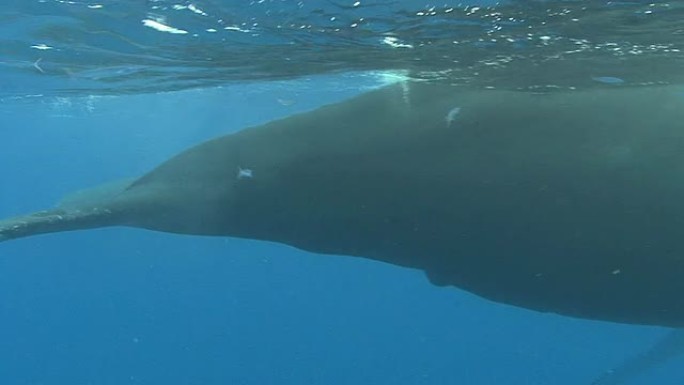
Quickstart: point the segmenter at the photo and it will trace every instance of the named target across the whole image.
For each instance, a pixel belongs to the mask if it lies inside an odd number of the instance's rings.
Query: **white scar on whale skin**
[[[447,114],[445,118],[446,123],[447,127],[450,127],[454,121],[457,115],[460,113],[461,109],[460,107],[453,107]]]
[[[249,179],[253,178],[253,171],[250,169],[244,169],[238,166],[237,179],[242,179],[249,178]]]

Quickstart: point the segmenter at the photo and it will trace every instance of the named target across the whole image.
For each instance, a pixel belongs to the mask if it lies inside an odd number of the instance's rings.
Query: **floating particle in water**
[[[42,60],[42,58],[38,58],[33,64],[33,67],[39,71],[39,72],[44,73],[46,73],[45,72],[40,65],[40,63]]]
[[[42,43],[40,44],[32,45],[31,48],[41,50],[49,50],[54,48],[52,47]]]
[[[238,179],[251,178],[253,177],[253,171],[250,169],[245,169],[238,167],[238,171],[237,176]]]
[[[454,121],[457,115],[460,113],[461,109],[460,107],[453,107],[447,114],[445,118],[446,123],[449,128]]]
[[[278,97],[277,102],[283,106],[291,106],[295,104],[296,103],[295,100],[289,99],[285,99],[279,98]]]
[[[599,77],[592,77],[592,80],[606,84],[610,84],[617,85],[625,83],[626,82],[622,79],[617,77],[606,76],[603,76]]]

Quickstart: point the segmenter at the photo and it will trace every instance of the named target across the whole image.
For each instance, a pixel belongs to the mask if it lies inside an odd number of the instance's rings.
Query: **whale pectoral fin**
[[[616,385],[625,384],[637,377],[657,367],[678,356],[684,354],[684,329],[675,329],[657,342],[649,349],[636,356],[629,359],[619,366],[607,372],[592,382],[592,385]]]
[[[110,205],[118,196],[129,188],[136,179],[126,179],[100,185],[75,192],[64,197],[55,208],[12,218],[0,220],[0,242],[20,238],[41,234],[111,226],[120,224]]]
[[[58,208],[53,210],[41,211],[26,215],[7,219],[0,221],[0,241],[4,241],[38,234],[57,231],[61,224],[66,219],[66,212]]]
[[[77,230],[91,228],[102,227],[110,225],[107,219],[110,215],[109,210],[103,209],[95,209],[68,211],[60,209],[53,209],[7,219],[0,221],[0,242],[20,238],[41,234]]]

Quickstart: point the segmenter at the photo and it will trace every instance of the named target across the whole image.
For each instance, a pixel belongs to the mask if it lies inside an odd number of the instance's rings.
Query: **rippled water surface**
[[[7,0],[0,13],[0,92],[2,96],[139,93],[219,85],[234,82],[302,77],[314,74],[378,70],[395,70],[416,78],[436,79],[469,86],[537,90],[675,83],[683,82],[684,2],[604,1],[518,1],[481,3],[368,0],[342,0],[294,1],[286,0],[230,1],[207,0],[199,1],[137,0],[93,1],[37,0]]]

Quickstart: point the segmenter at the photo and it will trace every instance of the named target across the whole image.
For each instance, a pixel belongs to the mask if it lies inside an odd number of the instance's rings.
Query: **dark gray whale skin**
[[[129,226],[174,233],[239,237],[279,242],[317,253],[357,256],[423,270],[434,284],[455,286],[496,301],[540,311],[615,322],[684,327],[684,99],[678,87],[620,88],[539,94],[502,91],[470,91],[437,84],[414,82],[391,85],[346,101],[208,141],[179,154],[107,198],[0,221],[0,239],[5,240],[45,233],[111,226]]]

